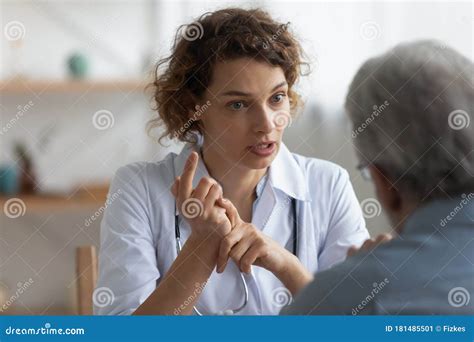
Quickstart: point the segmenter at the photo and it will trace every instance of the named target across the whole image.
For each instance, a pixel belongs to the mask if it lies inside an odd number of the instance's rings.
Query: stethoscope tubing
[[[232,315],[238,313],[244,309],[247,305],[249,300],[249,292],[247,283],[243,272],[240,272],[241,281],[244,291],[244,299],[243,303],[239,307],[235,309],[231,309],[220,311],[213,315]],[[297,257],[298,237],[298,224],[297,207],[297,203],[296,199],[292,198],[292,208],[294,221],[293,228],[293,254]],[[179,214],[175,214],[175,232],[176,248],[177,256],[181,251],[182,247],[181,242],[181,237],[179,223]],[[198,316],[204,316],[194,305],[193,310]],[[175,213],[177,213],[176,208],[176,202],[175,205]]]

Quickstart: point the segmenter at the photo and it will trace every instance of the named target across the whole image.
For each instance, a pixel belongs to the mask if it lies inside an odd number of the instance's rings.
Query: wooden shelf
[[[98,208],[104,205],[107,197],[108,186],[93,187],[77,191],[73,196],[50,195],[46,194],[21,194],[8,197],[6,196],[0,195],[0,207],[3,208],[6,202],[11,198],[20,199],[24,204],[26,209],[26,213],[31,212],[38,212],[57,211],[91,209]]]
[[[132,91],[143,92],[147,84],[145,81],[139,80],[38,80],[16,79],[0,81],[0,94],[15,93],[53,93],[76,92],[94,91],[95,92],[128,92]]]

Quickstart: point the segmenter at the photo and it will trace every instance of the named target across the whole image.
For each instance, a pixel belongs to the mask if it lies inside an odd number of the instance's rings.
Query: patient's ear
[[[383,207],[391,214],[398,215],[402,210],[403,203],[402,202],[402,198],[400,193],[397,189],[392,180],[390,180],[387,174],[383,169],[379,167],[374,165],[370,165],[369,168],[370,174],[376,190],[376,194]]]

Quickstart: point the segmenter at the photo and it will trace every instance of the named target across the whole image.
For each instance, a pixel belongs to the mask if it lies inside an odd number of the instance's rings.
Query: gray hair
[[[474,100],[474,89],[473,84],[474,66],[473,62],[456,51],[436,41],[423,41],[401,44],[382,55],[365,62],[355,76],[349,88],[345,106],[353,125],[352,135],[357,154],[363,164],[372,164],[381,168],[389,178],[393,186],[408,196],[421,200],[447,197],[460,194],[474,189],[474,124],[473,120]]]

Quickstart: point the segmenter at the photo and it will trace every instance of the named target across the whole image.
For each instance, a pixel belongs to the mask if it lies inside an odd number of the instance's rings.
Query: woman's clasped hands
[[[216,249],[216,268],[218,273],[222,273],[225,269],[229,259],[233,260],[242,272],[250,273],[252,265],[263,267],[277,275],[284,273],[290,263],[294,262],[296,257],[268,236],[264,234],[251,223],[245,222],[241,219],[237,210],[230,200],[223,198],[223,190],[216,180],[209,177],[202,177],[195,189],[192,188],[192,182],[197,168],[199,156],[196,152],[192,152],[188,158],[181,176],[177,177],[171,189],[181,215],[185,217],[191,228],[191,234],[203,241],[218,241],[218,243],[209,245]]]

